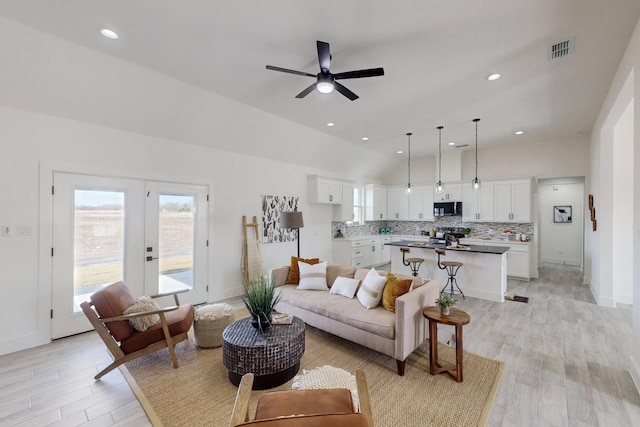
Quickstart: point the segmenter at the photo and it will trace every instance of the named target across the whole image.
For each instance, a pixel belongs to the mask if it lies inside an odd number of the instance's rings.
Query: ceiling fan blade
[[[313,91],[316,87],[316,83],[314,83],[308,87],[298,94],[295,98],[303,98]]]
[[[316,75],[304,72],[278,67],[268,65],[267,64],[266,69],[276,71],[282,72],[299,75],[311,77],[316,77]]]
[[[334,79],[338,80],[339,79],[347,79],[360,78],[380,76],[384,75],[384,68],[373,68],[371,69],[366,69],[346,72],[334,74]]]
[[[321,71],[321,73],[325,74],[330,72],[330,64],[331,58],[330,51],[330,47],[329,43],[324,42],[320,41],[317,41],[318,60]]]
[[[356,94],[351,91],[341,84],[337,82],[334,81],[334,86],[336,90],[346,97],[353,101],[359,98]]]

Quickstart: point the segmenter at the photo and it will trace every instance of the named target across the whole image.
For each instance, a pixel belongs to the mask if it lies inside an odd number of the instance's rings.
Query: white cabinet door
[[[387,188],[387,220],[408,220],[408,208],[409,198],[414,195],[409,196],[407,195],[404,187],[395,187],[391,188]]]
[[[383,220],[387,219],[387,192],[385,187],[373,184],[369,184],[365,186],[365,220],[371,221],[378,220]]]
[[[512,187],[511,191],[512,197],[512,220],[515,222],[531,222],[531,180],[519,180],[512,182]]]
[[[391,247],[385,244],[391,242],[391,238],[392,237],[388,236],[386,237],[381,237],[380,250],[381,258],[380,262],[383,263],[387,263],[391,262],[391,250],[390,252]]]
[[[309,203],[326,204],[342,204],[342,182],[329,180],[330,179],[319,178],[315,176],[309,179]]]
[[[478,220],[477,216],[478,214],[478,191],[473,189],[471,183],[465,183],[462,187],[463,195],[462,200],[463,204],[462,213],[462,220],[466,222],[474,222]]]
[[[445,184],[443,193],[437,193],[434,188],[433,193],[434,197],[434,201],[438,202],[459,201],[463,201],[462,184]]]
[[[477,221],[485,222],[494,220],[494,182],[487,182],[482,184],[481,188],[478,190],[477,199]],[[464,204],[463,206],[463,213],[464,211]]]
[[[348,221],[353,221],[354,211],[353,212],[354,200],[354,186],[350,184],[342,184],[342,201],[340,205],[336,205],[332,208],[334,209],[333,216],[334,221],[339,221],[343,222]]]
[[[409,201],[409,220],[426,221],[434,221],[433,210],[433,191],[432,187],[415,187],[411,195],[408,197]]]
[[[527,179],[525,180],[519,180],[499,182],[495,182],[494,197],[494,219],[498,222],[531,222],[531,181]]]

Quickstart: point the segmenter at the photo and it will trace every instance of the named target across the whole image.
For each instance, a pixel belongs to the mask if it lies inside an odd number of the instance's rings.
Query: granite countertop
[[[484,245],[464,245],[464,248],[460,248],[446,247],[445,244],[427,243],[420,241],[402,240],[400,241],[387,243],[384,245],[404,247],[412,247],[422,249],[434,249],[438,248],[455,251],[475,253],[498,254],[502,254],[508,251],[509,247]]]

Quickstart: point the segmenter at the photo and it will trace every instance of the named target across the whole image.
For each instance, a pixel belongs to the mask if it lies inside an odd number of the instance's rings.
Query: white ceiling
[[[129,61],[356,144],[394,156],[397,149],[406,149],[406,132],[412,131],[412,156],[438,152],[437,125],[443,125],[443,148],[449,141],[473,146],[475,133],[472,118],[479,117],[479,146],[544,141],[562,141],[590,131],[640,14],[639,0],[456,0],[366,1],[234,0],[221,1],[167,0],[1,0],[0,15],[95,50]],[[315,91],[302,100],[293,97],[313,82],[311,78],[265,70],[266,64],[317,74],[316,39],[331,43],[332,73],[384,66],[385,76],[341,81],[361,98],[353,102],[336,92],[324,95]],[[574,54],[554,61],[547,60],[548,45],[572,37],[575,43]],[[115,30],[121,38],[113,42],[99,35],[98,30],[105,27]],[[503,78],[492,82],[485,80],[490,73],[500,73]],[[516,129],[526,131],[523,136],[514,136]],[[328,121],[335,122],[335,127],[325,127]]]

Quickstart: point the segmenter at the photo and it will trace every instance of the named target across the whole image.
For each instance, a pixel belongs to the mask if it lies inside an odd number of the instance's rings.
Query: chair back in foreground
[[[254,419],[250,421],[248,412],[249,400],[253,384],[254,376],[250,373],[243,376],[239,386],[229,427],[243,426],[270,427],[296,427],[300,426],[309,427],[373,427],[373,420],[367,383],[364,371],[356,370],[356,381],[360,406],[360,412],[355,412],[351,392],[347,389],[323,389],[289,390],[269,392],[262,395],[258,402]]]

